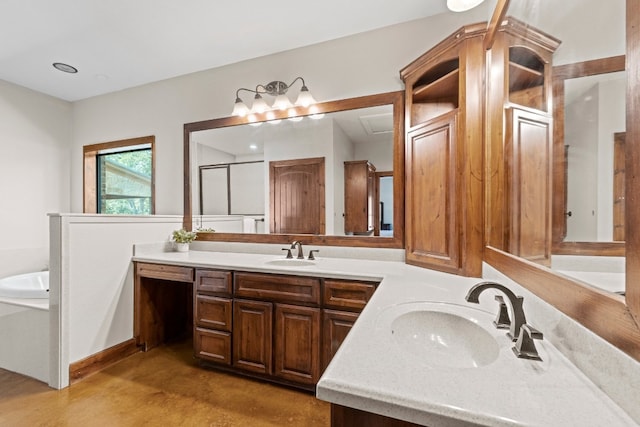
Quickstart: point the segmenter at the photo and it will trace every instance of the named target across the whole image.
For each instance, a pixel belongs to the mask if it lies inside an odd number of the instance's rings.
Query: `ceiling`
[[[251,155],[264,153],[264,143],[269,140],[273,141],[278,139],[277,135],[284,133],[295,133],[297,138],[306,139],[311,132],[315,132],[315,125],[321,122],[310,118],[306,118],[300,121],[281,120],[274,124],[267,122],[258,126],[251,124],[203,130],[192,133],[192,140],[198,143],[234,156]],[[393,145],[393,105],[388,105],[333,112],[322,116],[322,121],[331,120],[339,127],[353,144],[361,144],[377,142],[383,142]],[[393,153],[393,147],[389,151]]]
[[[69,101],[73,101],[316,43],[441,13],[446,11],[446,0],[326,0],[320,1],[276,0],[270,1],[242,0],[0,0],[0,79]],[[78,74],[67,74],[52,68],[53,62],[64,62],[79,69]]]

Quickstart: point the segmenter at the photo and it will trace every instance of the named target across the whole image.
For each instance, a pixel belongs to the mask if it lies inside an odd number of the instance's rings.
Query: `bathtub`
[[[49,383],[49,352],[50,332],[49,291],[49,271],[23,274],[0,279],[0,344],[0,368],[25,375]],[[3,345],[10,342],[12,345]]]
[[[28,273],[4,278],[0,280],[0,297],[23,299],[49,299],[49,271],[41,271],[43,272]]]

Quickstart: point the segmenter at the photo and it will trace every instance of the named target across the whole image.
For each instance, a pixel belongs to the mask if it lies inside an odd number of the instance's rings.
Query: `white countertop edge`
[[[421,407],[412,407],[391,396],[383,390],[359,390],[347,384],[321,379],[316,388],[316,397],[324,401],[372,413],[421,425],[427,425],[431,427],[474,427],[481,426],[504,427],[515,427],[523,425],[521,423],[500,420],[492,416],[483,416],[483,414],[471,413],[462,408],[446,407],[442,405],[422,403]]]

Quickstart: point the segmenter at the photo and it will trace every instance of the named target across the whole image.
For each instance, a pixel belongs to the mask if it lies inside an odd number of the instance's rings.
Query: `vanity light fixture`
[[[485,0],[447,0],[447,6],[451,11],[456,12],[463,12],[472,9],[480,4]]]
[[[310,93],[302,77],[296,77],[289,85],[281,81],[273,81],[265,85],[257,85],[255,89],[239,88],[236,92],[236,98],[233,110],[232,115],[243,117],[249,114],[261,114],[268,111],[279,110],[283,111],[295,107],[286,95],[291,86],[299,80],[302,84],[295,106],[308,107],[316,102]],[[239,96],[240,91],[246,91],[254,94],[254,101],[250,110]],[[268,95],[275,98],[271,108],[267,103],[262,95]]]

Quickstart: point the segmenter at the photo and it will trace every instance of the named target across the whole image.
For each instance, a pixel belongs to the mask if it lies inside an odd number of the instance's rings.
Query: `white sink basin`
[[[294,267],[311,266],[317,264],[313,261],[301,259],[277,259],[275,260],[267,261],[266,264],[271,265],[277,266]]]
[[[492,328],[493,315],[477,309],[454,304],[424,302],[397,306],[383,317],[386,317],[385,324],[400,352],[408,355],[410,359],[421,365],[436,368],[455,368],[459,369],[476,368],[488,365],[496,361],[500,353],[500,346],[495,338],[496,332],[485,329]]]

